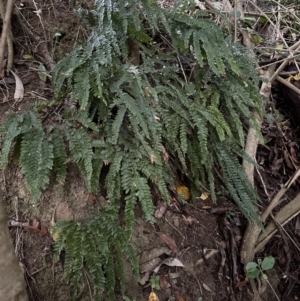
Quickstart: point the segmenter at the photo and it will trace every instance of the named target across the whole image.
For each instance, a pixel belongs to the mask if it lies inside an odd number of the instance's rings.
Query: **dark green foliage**
[[[65,250],[64,274],[69,281],[75,296],[78,292],[78,284],[83,278],[85,269],[90,276],[97,291],[97,298],[100,298],[105,291],[109,300],[115,300],[115,283],[116,277],[120,282],[121,290],[124,291],[124,267],[123,260],[127,257],[131,264],[136,277],[138,274],[138,264],[131,245],[125,236],[123,230],[120,226],[117,219],[117,212],[114,207],[108,207],[98,215],[85,222],[60,221],[55,227],[54,234],[57,233],[58,237],[56,241],[55,248],[56,257],[58,258],[62,250]]]
[[[164,201],[169,202],[168,185],[172,186],[178,172],[190,179],[192,195],[200,194],[200,184],[209,186],[215,201],[214,166],[220,166],[224,183],[232,197],[246,217],[259,222],[253,204],[259,198],[248,181],[238,160],[238,156],[243,156],[244,136],[243,124],[256,126],[251,110],[259,110],[258,77],[246,49],[231,42],[230,36],[225,39],[222,30],[205,15],[198,13],[188,15],[177,7],[172,11],[165,11],[158,7],[154,1],[123,1],[95,0],[95,10],[80,12],[83,21],[90,30],[90,35],[86,44],[75,49],[56,65],[53,71],[53,87],[57,100],[70,96],[70,100],[64,107],[63,115],[55,127],[43,125],[37,114],[31,111],[20,114],[11,113],[4,127],[5,134],[1,157],[2,166],[6,166],[11,145],[16,141],[20,148],[20,163],[33,196],[36,200],[49,181],[50,171],[54,171],[58,179],[63,181],[66,175],[66,167],[69,162],[77,164],[91,192],[97,193],[101,173],[105,179],[105,194],[115,211],[109,213],[116,216],[123,200],[125,204],[125,228],[123,233],[114,221],[110,227],[116,227],[115,232],[107,235],[102,226],[97,224],[100,217],[86,223],[75,224],[61,223],[62,236],[58,242],[58,251],[65,247],[67,253],[66,274],[74,275],[73,284],[80,280],[82,267],[87,266],[100,292],[108,285],[108,295],[111,299],[116,277],[123,280],[123,266],[121,261],[114,261],[110,255],[113,248],[116,254],[121,254],[130,236],[134,220],[134,210],[136,203],[140,204],[147,220],[152,222],[154,208],[151,191],[159,192]],[[135,66],[128,62],[128,38],[138,44],[141,50],[141,65]],[[100,245],[102,249],[97,262],[98,250]]]

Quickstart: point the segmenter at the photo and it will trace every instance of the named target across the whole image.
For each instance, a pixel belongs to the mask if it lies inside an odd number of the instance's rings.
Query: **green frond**
[[[73,286],[75,296],[78,289],[78,283],[84,280],[83,272],[84,267],[90,275],[94,286],[97,291],[97,299],[105,292],[109,300],[115,300],[115,294],[116,278],[120,281],[121,288],[124,290],[124,266],[125,254],[132,265],[137,276],[138,266],[136,258],[132,248],[123,230],[117,222],[116,215],[116,210],[112,208],[108,208],[101,212],[101,216],[96,216],[87,222],[80,222],[64,221],[58,222],[54,229],[58,234],[54,250],[57,259],[63,249],[66,253],[64,271],[65,277],[69,278],[72,275],[70,284]]]
[[[170,199],[168,188],[173,186],[178,172],[190,180],[193,197],[203,186],[210,188],[212,197],[216,201],[214,166],[219,166],[222,171],[222,178],[229,193],[246,217],[259,222],[253,203],[258,202],[258,197],[248,180],[238,159],[244,158],[253,163],[244,152],[244,124],[259,129],[253,115],[253,109],[261,114],[261,99],[258,91],[259,79],[248,51],[243,47],[232,42],[230,36],[224,37],[224,31],[212,21],[207,12],[195,11],[193,2],[167,10],[161,9],[155,1],[135,1],[95,0],[94,8],[89,10],[80,9],[79,14],[89,33],[86,45],[77,47],[53,68],[52,75],[55,98],[49,102],[48,108],[66,102],[54,118],[51,113],[45,123],[40,108],[47,108],[47,104],[36,105],[32,110],[19,114],[11,112],[2,127],[3,141],[0,158],[1,167],[6,168],[12,147],[19,162],[34,199],[38,199],[49,181],[51,170],[58,181],[64,181],[69,163],[77,165],[85,180],[89,191],[97,194],[100,188],[99,179],[105,179],[103,193],[108,200],[103,212],[87,221],[58,223],[59,236],[55,248],[56,252],[67,251],[65,272],[76,294],[78,282],[83,281],[82,269],[87,269],[97,291],[99,300],[105,296],[112,300],[117,278],[123,283],[124,278],[123,257],[119,254],[125,254],[136,272],[138,267],[134,253],[129,241],[135,218],[134,212],[136,204],[140,204],[146,219],[153,222],[154,207],[151,193],[153,188],[166,203]],[[129,39],[138,45],[141,64],[137,66],[128,65]],[[124,213],[123,228],[118,224],[119,212],[124,209]],[[185,13],[190,9],[194,14]]]
[[[116,117],[113,122],[112,127],[112,139],[111,143],[114,144],[116,144],[118,140],[121,126],[122,126],[124,117],[125,115],[127,110],[125,106],[123,104],[118,110],[117,116]]]
[[[64,182],[66,176],[67,170],[66,171],[67,165],[67,157],[66,148],[62,131],[58,128],[55,128],[53,134],[52,138],[53,150],[53,170],[56,174],[57,180]]]
[[[39,130],[33,130],[24,134],[21,144],[21,149],[20,162],[22,167],[22,171],[25,175],[26,184],[27,184],[32,194],[33,201],[37,201],[41,194],[41,190],[44,189],[49,182],[49,177],[53,164],[53,145],[49,143],[49,142],[44,132]]]
[[[93,156],[91,141],[86,131],[82,128],[65,128],[65,134],[69,144],[70,151],[72,155],[72,159],[78,166],[85,178],[89,189],[91,189],[91,183],[93,168],[92,164]]]
[[[154,222],[153,211],[154,213],[154,207],[150,190],[150,188],[147,181],[144,177],[136,177],[134,180],[134,184],[136,187],[137,191],[137,195],[140,201],[143,211],[145,215],[145,220],[150,221]]]

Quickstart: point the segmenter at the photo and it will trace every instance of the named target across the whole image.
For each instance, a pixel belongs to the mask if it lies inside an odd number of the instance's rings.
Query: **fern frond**
[[[66,148],[62,131],[61,132],[59,128],[55,128],[57,129],[54,129],[52,141],[53,147],[53,170],[56,174],[57,180],[64,182],[66,175],[67,169],[66,171],[67,165],[67,157]]]
[[[33,130],[24,134],[21,144],[21,149],[20,162],[22,166],[22,171],[25,175],[25,179],[28,186],[32,194],[32,197],[34,201],[38,200],[41,194],[41,190],[45,188],[49,181],[50,170],[52,169],[53,163],[53,146],[49,142],[44,132],[39,130]]]
[[[82,128],[76,128],[78,129],[70,128],[65,128],[65,132],[69,145],[70,151],[72,155],[72,159],[78,166],[85,178],[89,189],[91,189],[91,182],[93,169],[92,162],[93,158],[93,154],[91,142],[88,136],[86,131]]]

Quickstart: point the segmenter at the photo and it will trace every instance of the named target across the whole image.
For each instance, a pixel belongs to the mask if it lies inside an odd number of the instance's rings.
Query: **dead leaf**
[[[153,164],[155,161],[155,155],[154,154],[150,154],[150,162]]]
[[[203,192],[200,197],[200,200],[201,198],[204,202],[209,196],[209,193],[207,192]]]
[[[11,70],[10,70],[14,76],[15,78],[15,91],[14,96],[15,102],[19,102],[23,99],[24,95],[24,87],[22,82],[18,75]]]
[[[203,287],[206,291],[211,292],[211,289],[204,283],[202,283]]]
[[[285,150],[284,153],[284,158],[287,165],[290,169],[294,169],[294,167],[291,161],[289,156],[288,151]]]
[[[178,273],[169,273],[169,276],[171,280],[173,280],[179,277],[181,275]]]
[[[149,281],[150,277],[150,272],[146,272],[139,282],[141,285],[144,285]]]
[[[141,274],[142,273],[149,272],[153,270],[159,266],[160,268],[161,262],[162,260],[158,257],[150,260],[141,264],[140,263],[139,269]]]
[[[95,204],[96,198],[94,195],[95,194],[89,193],[87,198],[86,202],[91,204]]]
[[[166,150],[165,147],[162,146],[163,158],[164,162],[167,163],[168,163],[169,159],[169,155]]]
[[[167,245],[176,255],[179,251],[179,250],[174,239],[170,236],[169,235],[162,232],[156,232],[157,236],[158,234],[159,236]]]
[[[48,232],[47,228],[40,223],[37,219],[33,219],[32,224],[28,223],[30,222],[24,223],[21,225],[27,230],[32,233],[37,233],[41,235],[46,235]]]
[[[159,270],[162,265],[165,264],[172,267],[174,266],[179,267],[184,267],[183,263],[178,259],[176,258],[168,258],[164,260],[153,270],[154,273],[158,273]]]
[[[189,187],[187,187],[183,185],[176,185],[176,190],[179,196],[180,194],[185,200],[189,200],[190,198],[190,192],[188,188]]]
[[[140,273],[145,273],[151,271],[160,264],[162,260],[158,257],[164,254],[170,255],[172,251],[168,248],[167,247],[163,247],[161,248],[154,248],[150,250],[145,251],[138,256],[139,265]]]
[[[163,263],[164,264],[168,265],[169,266],[184,267],[183,263],[178,259],[176,258],[168,258],[164,260]]]
[[[205,259],[209,259],[211,257],[216,254],[218,254],[219,251],[214,249],[213,249],[207,254],[205,254]],[[199,259],[196,263],[196,266],[202,264],[204,261],[204,259],[203,258]]]
[[[154,292],[151,292],[149,296],[149,299],[147,300],[152,301],[159,301],[159,300],[157,296]]]
[[[171,286],[171,285],[168,280],[168,276],[164,275],[161,275],[159,279],[159,284],[161,289],[162,288],[164,290],[165,290],[169,287]]]
[[[290,146],[290,152],[292,160],[293,160],[294,164],[297,164],[298,166],[299,162],[300,161],[298,161],[296,152],[293,146]]]
[[[282,166],[283,161],[284,159],[282,158],[280,159],[274,160],[272,163],[271,170],[274,171],[278,171]]]
[[[238,288],[241,288],[247,285],[248,283],[248,278],[244,278],[246,279],[242,281],[238,281],[235,286]]]
[[[203,211],[204,210],[208,210],[211,209],[211,206],[205,205],[207,206],[202,206]]]
[[[185,301],[185,299],[177,292],[175,292],[175,297],[176,301]]]
[[[228,210],[227,208],[221,207],[214,207],[213,209],[212,207],[209,213],[211,214],[220,215],[225,214]]]
[[[154,215],[156,217],[154,218],[161,219],[163,217],[167,210],[167,206],[162,202],[160,202],[157,207]]]

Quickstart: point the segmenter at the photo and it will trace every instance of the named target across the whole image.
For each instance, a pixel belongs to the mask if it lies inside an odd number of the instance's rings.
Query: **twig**
[[[290,237],[286,231],[282,226],[276,219],[273,215],[272,212],[270,215],[272,219],[275,223],[282,237],[284,244],[284,248],[287,260],[286,259],[284,274],[286,275],[289,271],[290,264],[291,260],[291,255],[289,245],[287,238],[287,237],[291,238]]]
[[[277,77],[280,73],[286,66],[289,62],[291,60],[295,59],[296,56],[300,56],[298,55],[295,56],[292,54],[286,58],[273,75],[270,79],[270,82],[273,83],[273,82]],[[299,41],[294,44],[294,45],[289,48],[291,52],[292,51],[294,50],[297,51],[298,51],[300,47],[300,41]]]
[[[300,54],[297,54],[297,55],[286,57],[288,58],[284,58],[280,60],[276,60],[271,62],[271,63],[261,66],[257,67],[256,70],[260,70],[273,65],[277,65],[279,63],[287,61],[287,63],[291,60],[298,58],[300,58]],[[281,73],[282,69],[287,65],[285,64],[278,74]],[[276,73],[277,75],[277,70]]]
[[[184,240],[186,239],[184,235],[178,230],[180,229],[178,229],[167,220],[167,218],[164,218],[165,221],[175,230],[181,235]]]
[[[13,5],[13,0],[8,0],[6,10],[4,14],[4,7],[3,0],[0,0],[0,12],[2,16],[3,20],[3,25],[0,43],[0,64],[1,66],[4,58],[5,46],[6,42],[8,42],[9,53],[8,62],[8,68],[10,69],[12,68],[13,52],[11,35],[10,28],[10,21]]]
[[[281,230],[291,241],[297,249],[299,251],[300,251],[300,247],[297,244],[284,228],[277,220],[273,215],[272,213],[271,216],[274,221],[279,229],[279,231]]]
[[[262,222],[265,222],[267,218],[271,212],[278,204],[281,198],[290,187],[296,180],[300,175],[300,168],[298,168],[294,174],[288,181],[279,191],[275,196],[271,202],[265,210],[261,217]]]
[[[215,249],[212,249],[208,254],[204,255],[205,259],[208,259],[214,255],[219,253],[219,251]],[[203,258],[199,259],[196,263],[195,266],[202,264],[204,261],[204,259]]]
[[[256,167],[256,171],[259,176],[260,179],[263,186],[263,188],[265,193],[269,200],[270,196],[267,190],[266,186],[264,182],[261,174],[259,170],[260,169]]]
[[[277,300],[280,301],[281,301],[276,293],[274,289],[268,280],[264,280],[267,282],[271,289],[274,295],[275,295]]]
[[[281,32],[276,26],[273,22],[269,17],[269,16],[262,11],[254,2],[254,1],[249,0],[250,3],[265,17],[268,21],[276,30],[277,34],[281,39],[282,41],[285,45],[287,49],[291,50],[288,45],[287,42],[286,42],[284,37]]]
[[[299,89],[295,86],[286,80],[282,78],[282,77],[278,75],[276,78],[276,80],[289,88],[295,92],[299,95],[300,95],[300,89]]]
[[[291,220],[300,214],[300,192],[294,199],[285,206],[277,213],[275,217],[278,222],[283,226]],[[275,223],[271,222],[266,227],[264,232],[259,236],[257,240],[257,244],[254,250],[254,253],[259,252],[277,231],[277,229]]]

